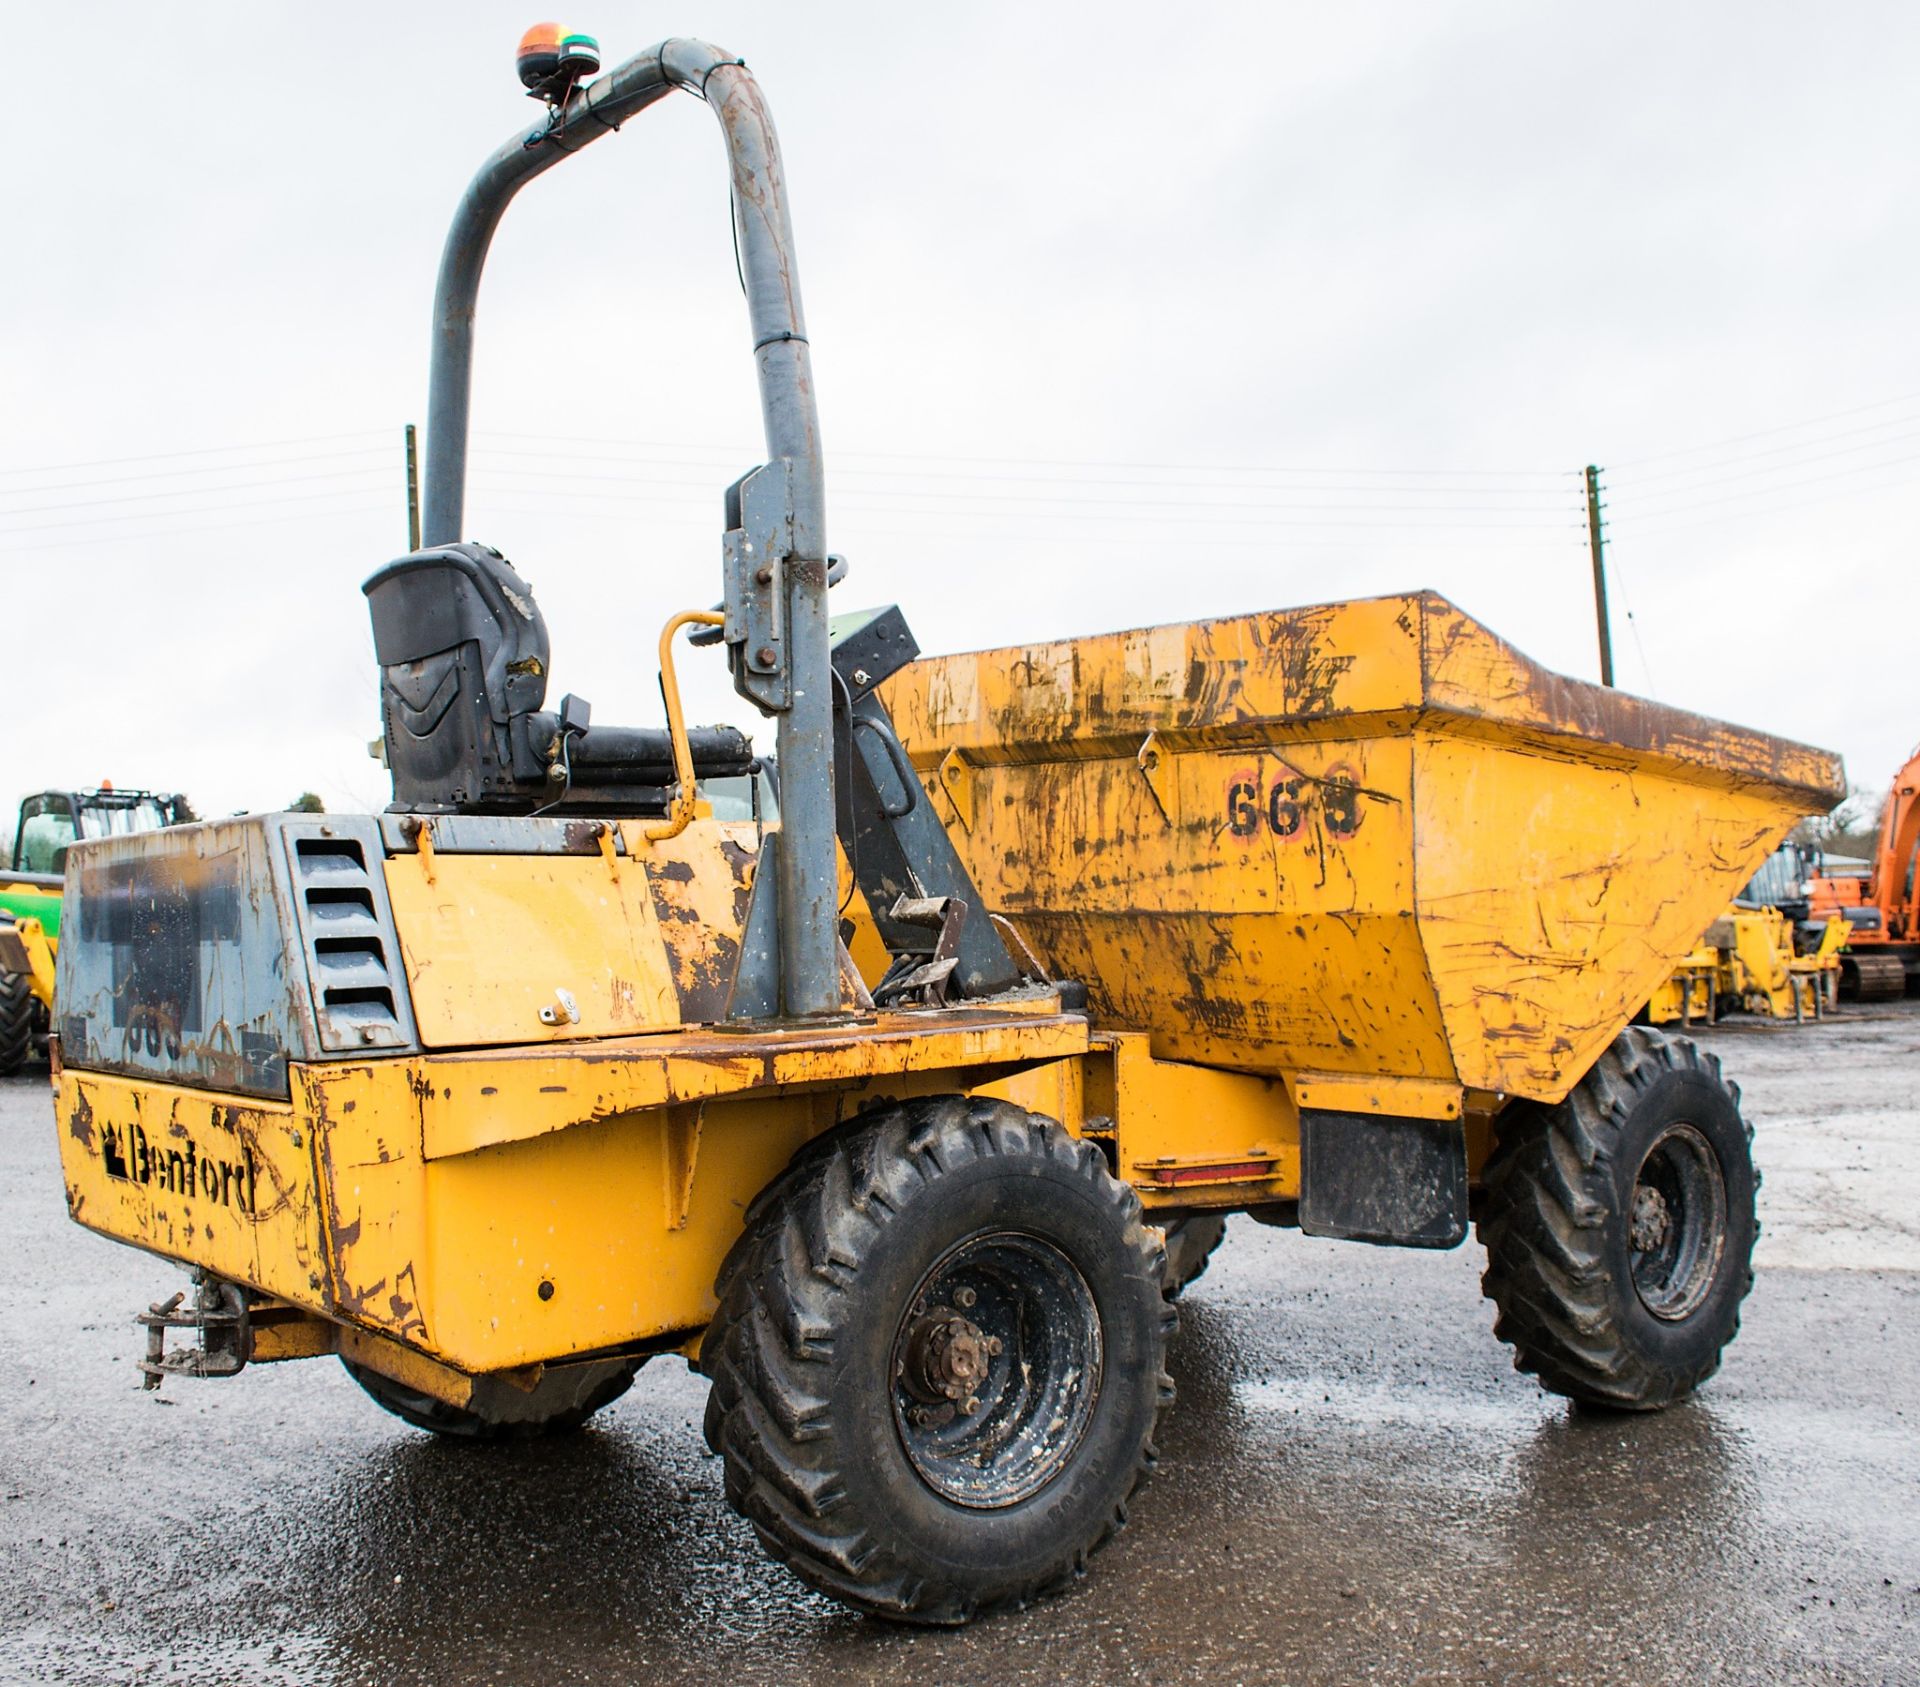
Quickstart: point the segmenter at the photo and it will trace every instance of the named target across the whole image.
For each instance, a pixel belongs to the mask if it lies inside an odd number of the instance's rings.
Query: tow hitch
[[[168,1375],[214,1378],[236,1375],[247,1365],[251,1342],[249,1309],[242,1289],[199,1270],[194,1275],[194,1301],[191,1308],[183,1308],[187,1293],[183,1290],[134,1318],[147,1332],[146,1355],[137,1364],[144,1390],[157,1390]],[[165,1349],[167,1329],[195,1329],[199,1334],[199,1346]]]

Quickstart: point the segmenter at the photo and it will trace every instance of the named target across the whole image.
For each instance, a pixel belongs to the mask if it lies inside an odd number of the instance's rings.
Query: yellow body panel
[[[1437,1120],[1460,1119],[1465,1111],[1465,1096],[1459,1084],[1380,1076],[1363,1078],[1321,1073],[1299,1073],[1293,1081],[1294,1099],[1300,1108],[1339,1112]]]
[[[882,688],[902,739],[987,905],[1013,921],[1055,975],[1085,981],[1099,1021],[1147,1035],[1154,1055],[1257,1074],[1396,1079],[1553,1101],[1565,1094],[1799,815],[1827,808],[1844,790],[1837,757],[1548,673],[1442,599],[1415,595],[917,661]]]
[[[1154,1061],[1143,1037],[1089,1037],[1085,1022],[1043,999],[1025,1011],[988,1015],[886,1015],[878,1023],[732,1039],[756,1053],[720,1064],[693,1038],[655,1064],[532,1048],[296,1067],[292,1105],[246,1103],[115,1076],[64,1072],[57,1099],[70,1208],[80,1223],[247,1285],[264,1294],[474,1375],[645,1345],[682,1347],[711,1317],[713,1281],[751,1202],[808,1139],[870,1107],[936,1093],[992,1096],[1113,1139],[1122,1170],[1150,1207],[1241,1205],[1298,1195],[1299,1120],[1282,1082]],[[188,1143],[197,1169],[221,1160],[256,1168],[257,1202],[247,1206],[232,1174],[186,1177]],[[270,1338],[263,1357],[334,1350],[307,1330],[298,1349]],[[101,1145],[131,1144],[135,1176],[113,1175]],[[476,1113],[507,1122],[456,1142],[455,1121]],[[384,1348],[355,1348],[377,1366]]]
[[[1422,741],[1416,756],[1419,819],[1417,913],[1436,993],[1453,1038],[1460,1080],[1469,1087],[1554,1099],[1581,1076],[1698,938],[1704,907],[1724,906],[1794,820],[1776,794],[1703,780],[1690,768],[1615,768],[1595,761],[1546,759],[1533,748],[1437,735]]]
[[[1300,1185],[1299,1114],[1282,1083],[1272,1078],[1160,1061],[1153,1057],[1147,1037],[1108,1033],[1099,1039],[1110,1061],[1090,1065],[1088,1107],[1106,1112],[1112,1122],[1118,1175],[1134,1187],[1147,1207],[1244,1206],[1297,1198]]]
[[[1670,976],[1654,988],[1647,1005],[1647,1020],[1653,1025],[1711,1023],[1716,1016],[1719,954],[1713,947],[1701,945],[1679,960]]]
[[[608,862],[599,857],[455,855],[437,851],[393,856],[386,862],[386,878],[421,1040],[429,1048],[513,1043],[614,1035],[677,1026],[681,1013],[646,867],[639,861]],[[572,1002],[578,1018],[567,1017],[562,1000]]]
[[[133,1245],[205,1267],[230,1280],[273,1288],[312,1304],[323,1293],[325,1261],[321,1208],[310,1126],[293,1107],[155,1083],[67,1070],[57,1080],[55,1103],[69,1212],[76,1221]]]

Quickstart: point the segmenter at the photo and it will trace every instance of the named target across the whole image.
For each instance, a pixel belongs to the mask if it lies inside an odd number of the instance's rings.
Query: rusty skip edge
[[[923,659],[888,684],[895,698],[917,671],[970,663],[1009,674],[1071,675],[1070,701],[1065,709],[1000,708],[977,720],[941,719],[926,734],[902,734],[916,770],[931,773],[951,749],[979,764],[1133,755],[1148,732],[1170,753],[1254,747],[1366,723],[1391,736],[1413,727],[1515,738],[1546,752],[1616,754],[1625,761],[1652,756],[1717,783],[1754,784],[1791,794],[1810,812],[1825,812],[1846,793],[1842,758],[1828,751],[1559,674],[1540,665],[1436,592],[1425,591],[1200,622]],[[1397,624],[1418,638],[1418,665],[1402,695],[1356,707],[1342,702],[1347,676],[1368,653],[1337,649],[1332,636],[1342,610],[1396,603],[1406,606]],[[1086,684],[1087,646],[1112,649],[1161,631],[1186,634],[1188,667],[1178,693],[1109,697]],[[1246,659],[1214,650],[1241,640],[1273,667],[1290,706],[1282,713],[1247,710],[1236,672]]]

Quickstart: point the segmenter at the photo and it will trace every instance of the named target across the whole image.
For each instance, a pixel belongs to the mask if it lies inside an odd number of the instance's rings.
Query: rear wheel
[[[32,1053],[36,1003],[29,978],[24,974],[0,969],[0,1076],[12,1076],[23,1067]]]
[[[1153,1427],[1171,1389],[1163,1358],[1174,1315],[1163,1296],[1163,1250],[1132,1192],[1112,1178],[1099,1151],[1053,1122],[997,1101],[944,1096],[884,1109],[804,1154],[756,1204],[718,1282],[720,1307],[700,1359],[712,1382],[706,1438],[725,1461],[727,1493],[769,1552],[811,1584],[859,1608],[899,1620],[950,1625],[1054,1591],[1084,1571],[1087,1558],[1124,1522],[1129,1498],[1154,1464]]]
[[[1497,1307],[1496,1334],[1515,1348],[1515,1368],[1535,1374],[1546,1388],[1585,1402],[1624,1409],[1656,1409],[1691,1392],[1717,1369],[1723,1349],[1738,1331],[1740,1306],[1752,1283],[1750,1256],[1757,1229],[1750,1129],[1740,1116],[1738,1088],[1722,1078],[1718,1060],[1688,1040],[1634,1027],[1623,1032],[1566,1100],[1556,1106],[1516,1103],[1501,1117],[1497,1146],[1484,1171],[1485,1205],[1478,1229],[1489,1256],[1482,1286]]]
[[[1167,1267],[1165,1291],[1169,1299],[1176,1298],[1208,1269],[1212,1256],[1224,1238],[1227,1216],[1219,1214],[1203,1214],[1174,1221],[1165,1226]]]
[[[343,1357],[344,1368],[375,1402],[412,1426],[454,1439],[491,1443],[533,1439],[572,1431],[628,1391],[640,1362],[623,1360],[549,1368],[531,1390],[523,1390],[501,1377],[478,1377],[468,1407],[456,1407]]]

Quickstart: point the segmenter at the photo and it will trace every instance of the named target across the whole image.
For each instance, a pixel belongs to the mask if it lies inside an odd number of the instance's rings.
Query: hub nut
[[[1666,1200],[1658,1190],[1643,1183],[1636,1188],[1633,1200],[1630,1227],[1630,1242],[1633,1249],[1641,1253],[1653,1252],[1664,1245],[1671,1227],[1671,1216]]]

